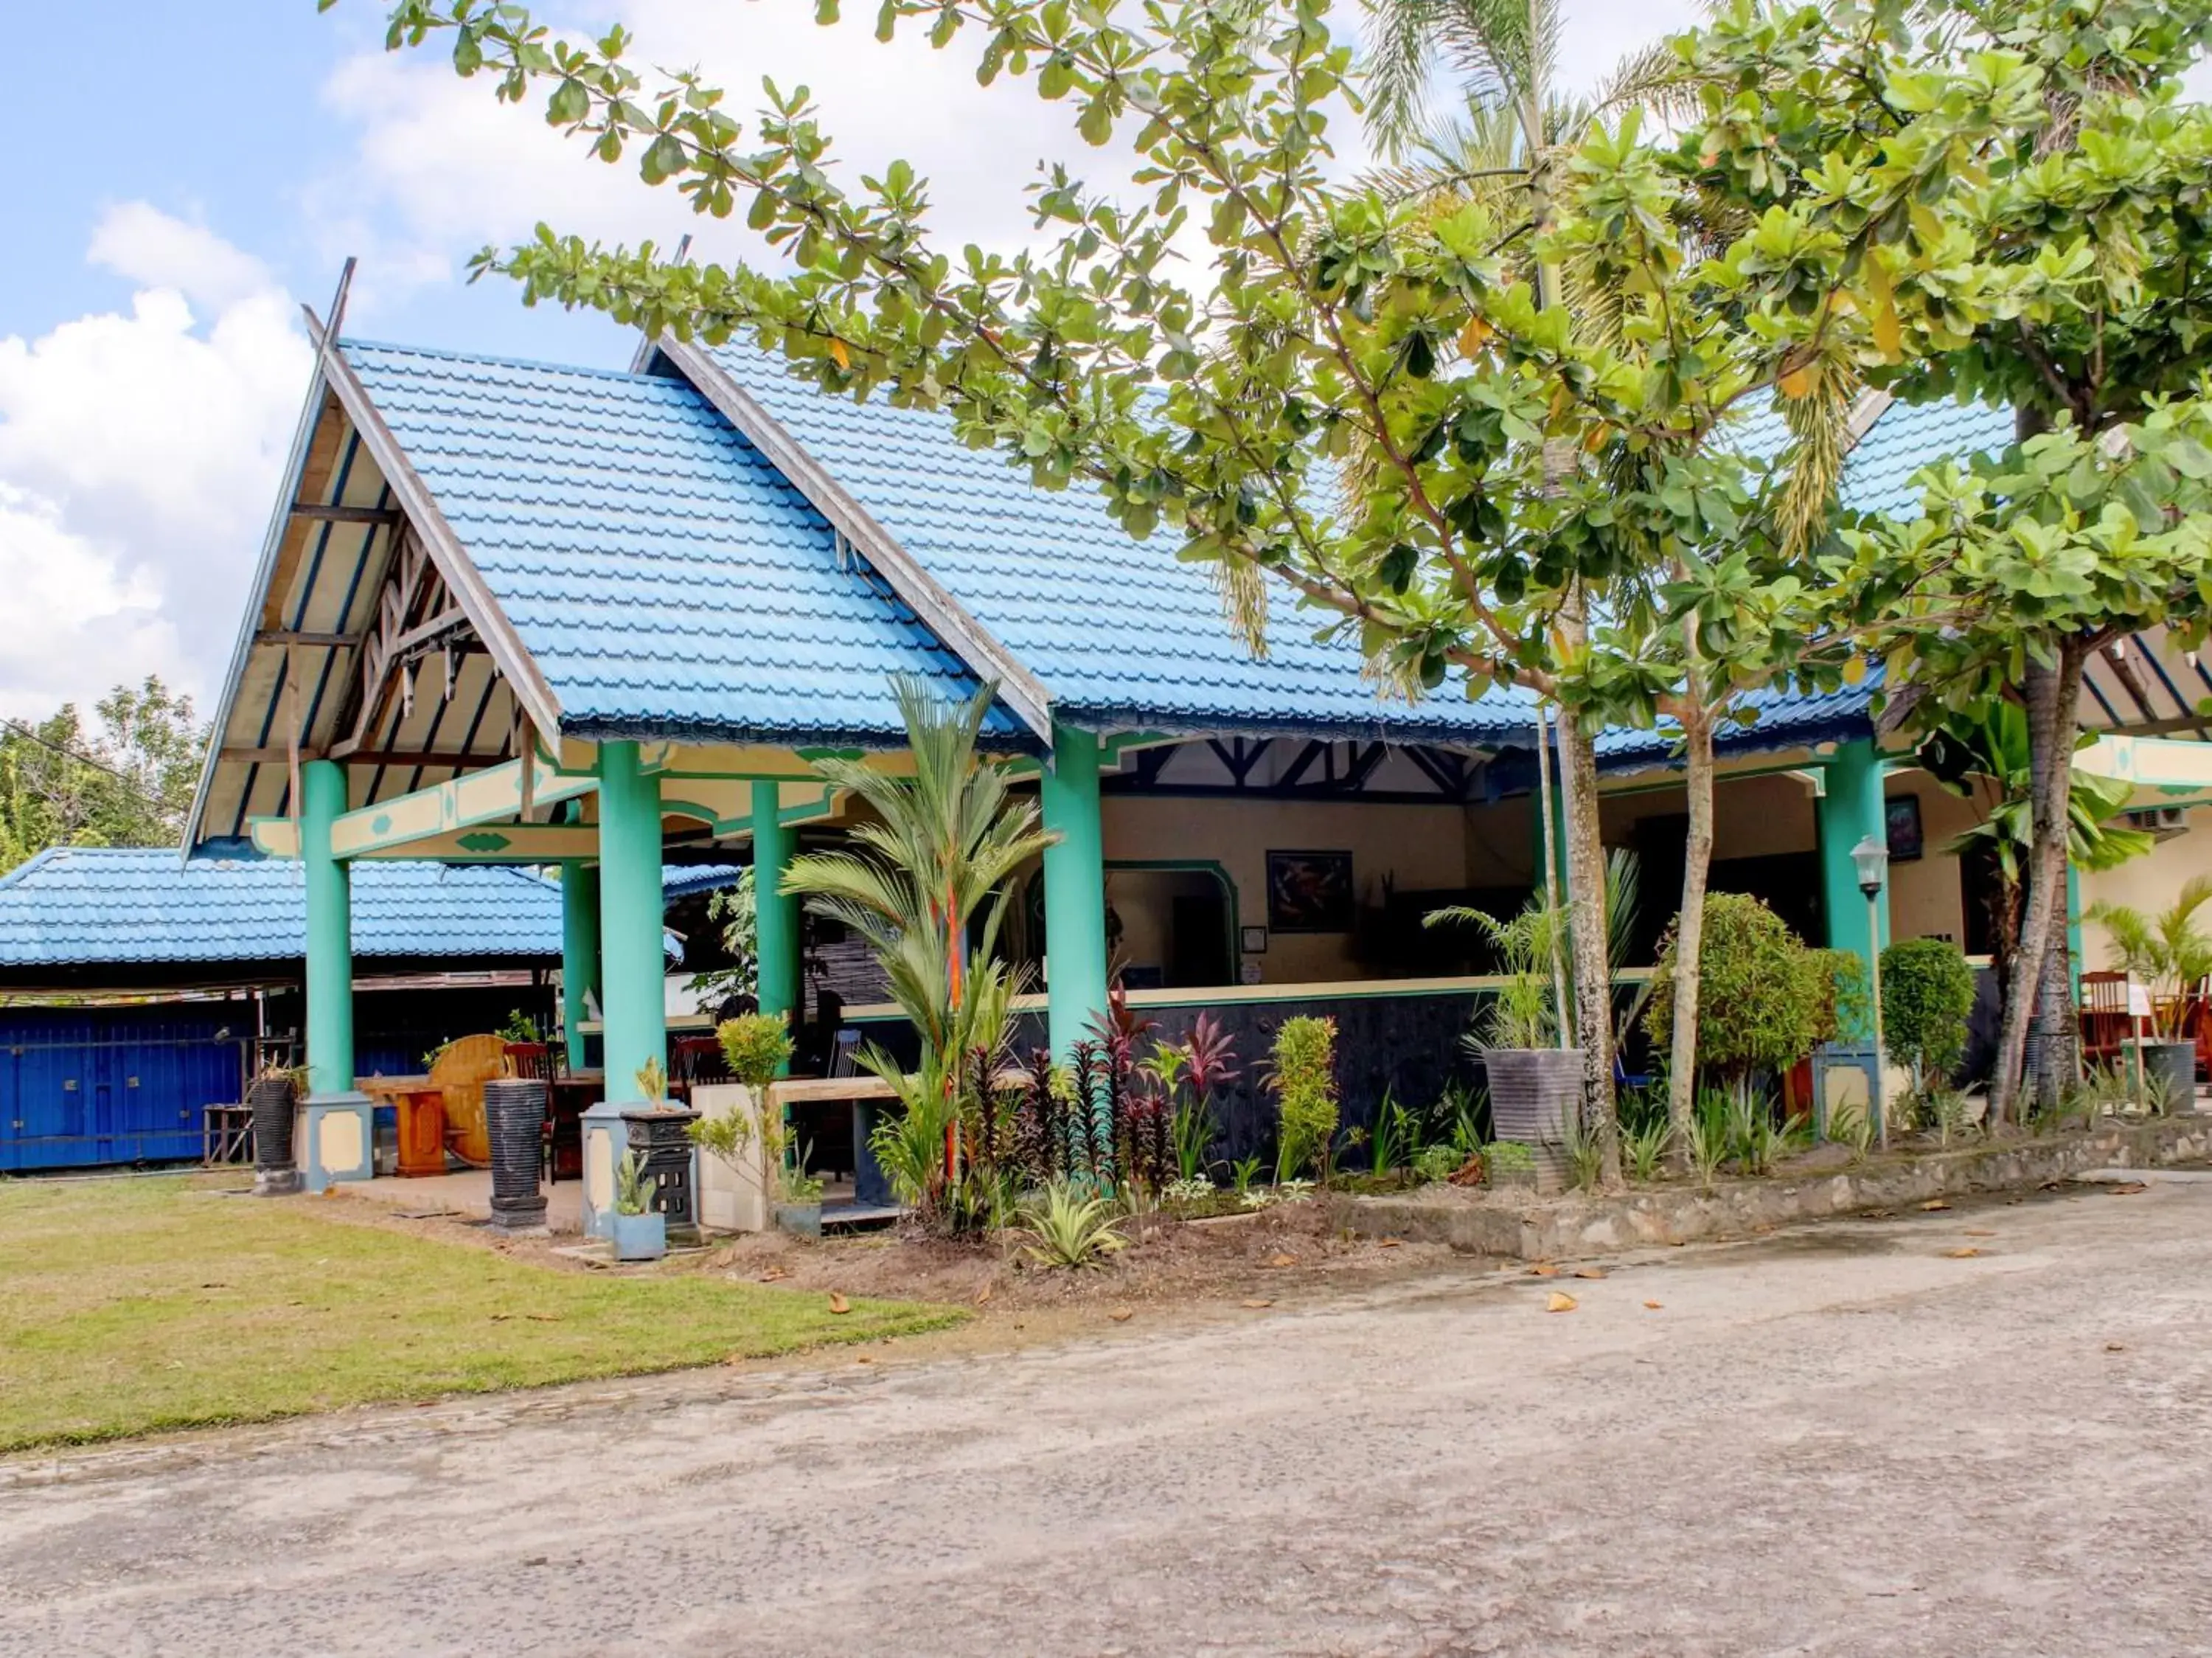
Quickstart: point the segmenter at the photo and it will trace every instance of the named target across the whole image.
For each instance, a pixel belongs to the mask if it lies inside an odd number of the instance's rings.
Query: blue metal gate
[[[202,1107],[241,1100],[252,1033],[252,1009],[239,1003],[191,1009],[172,1005],[89,1009],[30,1009],[0,1011],[0,1173],[198,1158],[202,1142]]]

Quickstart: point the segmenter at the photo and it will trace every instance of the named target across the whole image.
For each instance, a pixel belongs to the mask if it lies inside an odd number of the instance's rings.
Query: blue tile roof
[[[1297,610],[1278,588],[1267,658],[1250,658],[1229,629],[1206,569],[1176,560],[1171,533],[1138,542],[1115,523],[1102,497],[1088,487],[1043,491],[996,451],[970,449],[954,435],[950,416],[829,395],[792,376],[779,361],[753,349],[725,347],[716,360],[906,551],[1042,682],[1060,714],[1081,727],[1196,731],[1266,730],[1408,741],[1525,741],[1533,728],[1533,702],[1522,693],[1494,692],[1474,702],[1449,688],[1411,707],[1383,700],[1364,676],[1357,641],[1315,642],[1317,614]]]
[[[559,701],[563,728],[583,737],[675,736],[739,741],[878,744],[902,733],[886,684],[893,672],[917,672],[942,681],[949,695],[971,695],[977,680],[870,571],[842,566],[831,527],[702,395],[680,381],[346,341],[343,351]],[[994,729],[1014,732],[1012,717],[995,710]]]
[[[0,967],[288,960],[304,955],[304,870],[295,859],[201,859],[183,863],[176,849],[57,848],[43,851],[0,879]],[[560,887],[526,869],[362,860],[353,866],[352,944],[356,958],[538,959],[557,962],[562,944]]]
[[[1909,481],[1921,468],[1948,456],[1962,460],[2002,448],[2014,439],[2014,418],[2010,409],[1946,401],[1918,405],[1891,403],[1875,419],[1847,458],[1840,494],[1846,507],[1898,517],[1917,516],[1920,496]],[[1721,746],[1729,752],[1786,747],[1865,735],[1879,669],[1857,686],[1823,693],[1800,693],[1784,687],[1765,690],[1745,699],[1761,716],[1754,725],[1729,736]],[[1611,729],[1596,744],[1601,760],[1617,765],[1668,759],[1675,739],[1669,726],[1657,730]],[[1775,457],[1788,442],[1788,430],[1778,412],[1763,407],[1745,417],[1733,433],[1740,450],[1755,458]]]
[[[1893,403],[1878,418],[1848,458],[1842,494],[1846,507],[1898,517],[1919,516],[1920,492],[1910,487],[1910,479],[1923,467],[1948,456],[1964,461],[1977,454],[1999,450],[2014,440],[2014,419],[2012,409],[1945,401],[1916,405]]]

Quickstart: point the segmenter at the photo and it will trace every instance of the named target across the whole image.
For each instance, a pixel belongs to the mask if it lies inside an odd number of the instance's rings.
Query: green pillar
[[[1053,1051],[1064,1059],[1085,1033],[1087,1023],[1107,1009],[1108,983],[1103,863],[1099,790],[1099,747],[1096,735],[1054,723],[1053,753],[1039,780],[1043,827],[1061,838],[1043,853],[1049,1039]]]
[[[1852,850],[1867,837],[1886,844],[1887,826],[1883,781],[1886,765],[1869,739],[1840,745],[1824,767],[1825,792],[1816,805],[1828,947],[1852,950],[1867,960],[1869,983],[1875,971],[1875,959],[1889,938],[1887,882],[1878,898],[1879,937],[1870,937],[1867,899],[1860,889]]]
[[[780,785],[773,780],[756,780],[752,786],[751,819],[757,923],[757,1000],[762,1013],[784,1015],[795,1023],[801,1007],[799,908],[798,898],[780,891],[783,872],[795,852],[796,832],[780,820]]]
[[[348,808],[346,776],[340,764],[316,759],[301,765],[301,841],[306,892],[306,1028],[310,1095],[351,1094],[355,1087],[352,964],[350,948],[349,869],[331,853],[331,825]]]
[[[562,864],[562,1019],[568,1065],[572,1070],[582,1069],[586,1063],[583,1023],[588,1016],[586,996],[599,991],[601,948],[599,870],[582,860],[571,860]]]
[[[599,795],[601,983],[607,1099],[635,1101],[639,1096],[634,1076],[651,1059],[666,1060],[662,852],[659,776],[641,771],[638,743],[626,741],[601,743],[599,760]]]

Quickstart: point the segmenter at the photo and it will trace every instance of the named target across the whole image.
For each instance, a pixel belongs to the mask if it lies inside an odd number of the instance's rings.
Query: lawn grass
[[[957,1309],[857,1299],[842,1316],[830,1313],[827,1296],[691,1275],[640,1277],[554,1271],[484,1251],[317,1216],[309,1199],[256,1201],[182,1178],[69,1182],[0,1181],[0,1451],[97,1441],[192,1426],[265,1420],[356,1405],[658,1371],[911,1332],[957,1322]]]

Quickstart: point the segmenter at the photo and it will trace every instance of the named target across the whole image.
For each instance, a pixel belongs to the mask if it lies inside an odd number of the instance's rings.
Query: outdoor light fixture
[[[1869,835],[1861,840],[1850,854],[1857,870],[1857,881],[1861,892],[1871,903],[1876,899],[1885,882],[1889,854],[1887,847]]]
[[[1887,846],[1869,834],[1854,847],[1850,855],[1856,868],[1859,887],[1868,903],[1869,960],[1871,971],[1874,1047],[1869,1096],[1881,1148],[1888,1149],[1884,1094],[1885,1060],[1881,1010],[1880,897],[1885,882],[1888,856]]]

